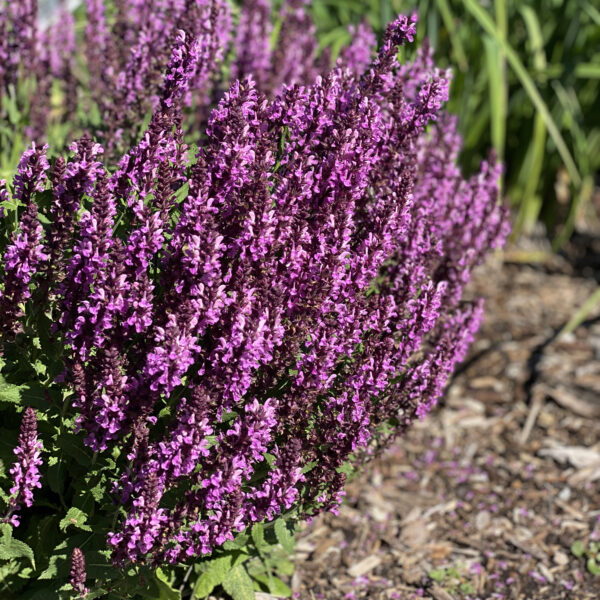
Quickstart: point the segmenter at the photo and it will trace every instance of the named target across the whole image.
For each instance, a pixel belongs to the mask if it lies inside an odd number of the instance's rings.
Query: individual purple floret
[[[41,487],[39,467],[43,464],[41,456],[42,444],[37,435],[37,417],[33,408],[29,407],[24,411],[17,447],[13,450],[18,459],[9,471],[13,479],[13,486],[10,490],[11,497],[9,501],[9,514],[4,518],[15,526],[20,524],[18,512],[22,506],[31,507],[33,503],[33,489]]]

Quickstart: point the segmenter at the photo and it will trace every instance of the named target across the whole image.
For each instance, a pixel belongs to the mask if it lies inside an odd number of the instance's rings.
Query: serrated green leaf
[[[77,547],[83,550],[86,564],[86,570],[89,578],[108,578],[108,573],[115,570],[108,558],[108,551],[89,550],[90,544],[93,534],[87,533],[77,533],[65,539],[63,535],[63,540],[52,550],[48,565],[38,577],[38,580],[65,580],[69,577],[71,555],[74,548]]]
[[[104,598],[108,592],[107,591],[107,590],[100,588],[98,588],[94,590],[87,593],[85,597],[85,600],[94,600],[97,598]]]
[[[52,491],[60,495],[62,494],[63,489],[66,477],[66,468],[64,462],[55,456],[51,456],[48,462],[48,468],[46,474],[47,481],[49,486]]]
[[[45,564],[52,552],[52,550],[60,541],[63,537],[58,530],[58,516],[47,516],[42,518],[36,523],[34,531],[34,537],[32,540],[32,545],[39,564]]]
[[[232,555],[227,555],[203,563],[202,567],[204,571],[199,577],[194,587],[192,598],[197,599],[204,598],[210,594],[214,588],[222,583],[230,570],[231,570],[233,559]]]
[[[309,472],[318,464],[317,461],[312,461],[308,463],[302,468],[302,474],[305,474]]]
[[[167,582],[157,578],[156,582],[159,589],[159,593],[158,600],[181,600],[181,593],[175,589]]]
[[[231,570],[222,584],[222,586],[227,593],[235,600],[254,600],[255,598],[253,582],[243,566],[239,565]]]
[[[0,402],[15,404],[21,404],[21,392],[23,386],[19,386],[8,383],[0,376]]]
[[[33,549],[25,543],[12,537],[12,530],[9,535],[7,532],[0,541],[0,560],[8,560],[20,558],[27,558],[35,570],[35,559]],[[6,531],[3,528],[3,535]]]
[[[146,579],[145,585],[141,586],[137,575],[133,577],[131,583],[135,590],[135,593],[149,600],[181,600],[181,595],[179,591],[175,590],[166,582],[157,578],[155,572],[150,577]]]
[[[86,523],[88,516],[82,511],[75,507],[71,507],[68,511],[65,517],[61,520],[59,524],[59,529],[64,532],[68,527],[72,525],[76,527],[85,531],[91,531],[91,527],[88,525]]]
[[[41,585],[28,586],[28,589],[20,593],[19,600],[57,600],[61,597],[58,591],[58,584],[50,582],[45,582]]]
[[[281,519],[277,519],[274,524],[274,529],[277,540],[288,554],[294,554],[295,540],[293,535],[289,531],[286,524],[285,520]]]
[[[348,476],[352,475],[356,471],[355,467],[353,467],[351,463],[347,462],[346,462],[336,469],[338,473],[342,473]]]
[[[86,468],[90,467],[92,458],[90,454],[86,450],[81,437],[73,433],[64,433],[57,438],[56,443],[57,446],[63,454],[74,459],[77,463]]]

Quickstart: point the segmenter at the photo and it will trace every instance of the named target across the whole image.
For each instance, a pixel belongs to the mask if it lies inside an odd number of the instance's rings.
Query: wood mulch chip
[[[297,548],[297,570],[290,582],[296,598],[303,600],[416,599],[600,599],[600,576],[588,573],[585,556],[577,558],[570,547],[577,540],[586,546],[600,538],[600,307],[572,334],[560,337],[557,333],[597,287],[598,263],[581,271],[574,261],[552,256],[544,264],[535,266],[512,262],[510,249],[502,265],[497,258],[477,272],[470,291],[487,298],[486,320],[468,358],[459,371],[441,403],[426,420],[415,425],[411,431],[348,486],[347,499],[337,515],[320,515],[301,534]]]

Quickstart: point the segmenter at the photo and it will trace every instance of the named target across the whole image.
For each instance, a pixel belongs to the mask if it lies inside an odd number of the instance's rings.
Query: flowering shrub
[[[492,159],[466,180],[455,165],[461,143],[454,119],[442,112],[450,74],[436,69],[426,48],[407,64],[398,63],[397,47],[414,39],[416,17],[401,16],[388,27],[380,48],[371,61],[372,33],[363,25],[332,70],[318,57],[311,23],[298,0],[284,4],[277,46],[270,49],[271,20],[264,0],[244,2],[234,36],[225,2],[119,2],[110,28],[101,1],[89,0],[86,36],[90,87],[104,126],[77,138],[66,153],[48,161],[49,146],[34,142],[22,156],[12,185],[2,184],[0,323],[2,342],[0,402],[5,440],[14,451],[0,450],[8,470],[0,554],[10,597],[177,598],[195,581],[194,597],[203,597],[219,584],[237,600],[252,597],[252,588],[282,590],[269,571],[276,541],[290,547],[289,523],[339,506],[347,475],[430,410],[466,350],[481,319],[482,303],[461,300],[471,271],[507,235],[507,217],[496,196],[500,167]],[[233,81],[222,95],[216,66],[224,60],[230,39],[235,51],[225,65]],[[148,109],[152,113],[142,134],[120,158],[113,159],[133,135]],[[17,42],[20,65],[44,59]],[[53,60],[75,60],[58,43],[45,48]],[[13,40],[32,39],[16,21],[7,28]]]

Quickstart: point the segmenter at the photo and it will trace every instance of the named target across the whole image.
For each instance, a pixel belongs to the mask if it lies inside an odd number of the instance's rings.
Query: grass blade
[[[574,332],[586,319],[598,303],[600,303],[600,286],[586,301],[563,328],[559,334],[559,338],[566,334]]]
[[[533,134],[519,174],[518,187],[522,191],[519,200],[519,211],[513,231],[513,239],[517,237],[521,231],[530,232],[538,218],[542,205],[542,200],[536,193],[541,178],[547,137],[545,124],[541,116],[538,112],[534,118]]]
[[[503,159],[504,153],[506,134],[506,123],[507,105],[506,98],[507,94],[505,73],[503,73],[503,58],[498,44],[490,36],[486,35],[483,38],[486,57],[489,88],[489,97],[491,113],[491,118],[490,122],[492,142],[501,160]]]
[[[600,63],[580,63],[575,66],[574,72],[576,77],[584,79],[600,79]]]
[[[450,6],[448,0],[436,0],[437,6],[449,36],[451,45],[457,61],[460,70],[465,72],[468,68],[468,60],[460,37],[456,27],[456,22]]]
[[[583,3],[583,8],[585,11],[595,23],[596,25],[600,26],[600,11],[592,5],[589,1],[585,0]]]
[[[573,184],[577,187],[581,186],[582,179],[569,149],[546,104],[540,94],[534,82],[512,46],[503,37],[488,14],[479,4],[476,0],[463,0],[463,4],[485,31],[494,38],[504,51],[509,63],[535,107],[541,115],[563,161]]]

